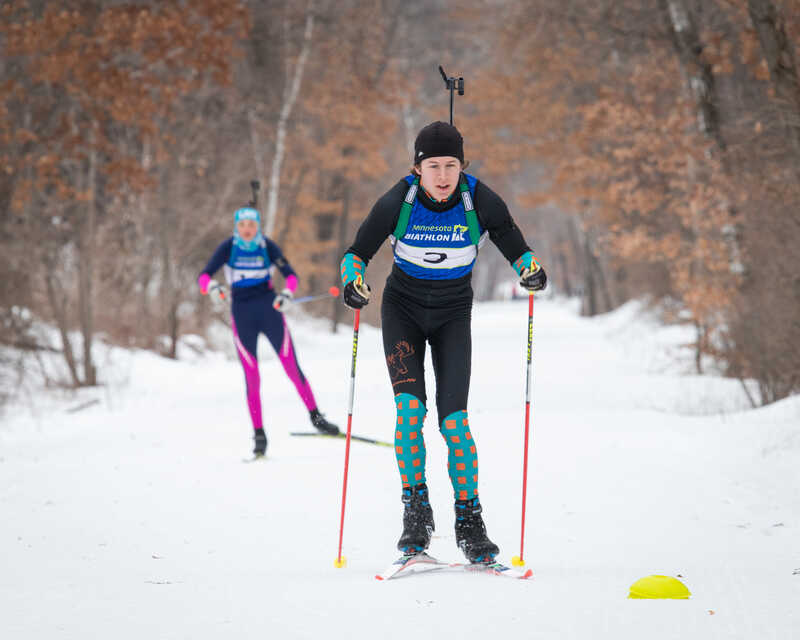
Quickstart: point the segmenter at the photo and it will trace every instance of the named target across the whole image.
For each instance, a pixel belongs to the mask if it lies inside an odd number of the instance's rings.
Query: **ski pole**
[[[512,558],[512,564],[515,566],[524,566],[524,550],[525,528],[527,481],[528,454],[529,448],[530,403],[531,399],[532,363],[533,321],[533,313],[534,295],[532,291],[529,294],[527,363],[526,370],[525,413],[524,444],[523,469],[522,494],[521,525],[520,554]]]
[[[346,559],[342,555],[342,550],[343,530],[346,500],[349,458],[351,439],[351,432],[354,397],[355,381],[356,361],[358,341],[358,334],[360,315],[360,309],[355,309],[354,323],[351,372],[349,389],[348,412],[345,453],[342,497],[338,553],[337,559],[334,564],[338,568],[342,568],[346,566]]]
[[[340,292],[339,288],[333,285],[327,292],[323,294],[309,295],[293,299],[293,304],[299,304],[307,302],[314,301],[331,297],[337,297]]]
[[[396,446],[392,443],[353,434],[351,437],[351,441],[360,442],[386,447],[394,448]],[[317,437],[338,439],[345,438],[345,434],[330,435],[317,432],[290,432],[290,436],[305,437]]]
[[[225,301],[228,297],[229,294],[226,286],[221,284],[214,280],[209,283],[208,293],[212,300],[216,302],[219,301]]]
[[[339,295],[340,291],[338,287],[332,286],[327,293],[303,296],[292,300],[292,304],[301,304],[307,302],[314,301],[331,297],[335,297]],[[227,299],[229,295],[228,288],[220,284],[215,284],[209,289],[209,293],[214,295],[223,300]]]

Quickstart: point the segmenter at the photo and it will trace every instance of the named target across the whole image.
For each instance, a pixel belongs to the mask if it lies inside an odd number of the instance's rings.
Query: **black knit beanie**
[[[445,122],[437,121],[422,128],[415,141],[413,164],[418,164],[423,160],[430,157],[449,156],[458,158],[463,165],[464,161],[463,139],[456,127]]]

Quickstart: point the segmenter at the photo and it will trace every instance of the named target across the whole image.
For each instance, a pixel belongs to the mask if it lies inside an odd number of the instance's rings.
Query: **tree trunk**
[[[47,259],[45,263],[45,282],[48,301],[58,328],[62,344],[62,350],[69,371],[73,386],[78,387],[82,385],[78,372],[77,363],[68,333],[69,329],[65,302],[61,300],[59,293],[61,289],[60,284],[55,281],[55,265],[53,260]]]
[[[179,335],[178,300],[173,299],[169,306],[168,321],[168,332],[170,340],[170,346],[167,356],[172,359],[177,359],[177,342]]]
[[[141,258],[141,270],[139,274],[139,283],[141,287],[141,293],[139,305],[138,324],[140,329],[144,329],[148,346],[153,344],[154,325],[153,316],[158,312],[151,308],[150,299],[150,284],[153,279],[156,263],[153,257],[154,245],[157,241],[154,234],[149,233],[151,228],[148,223],[152,224],[151,203],[147,199],[150,195],[149,191],[135,195],[138,208],[138,213],[141,221],[143,233],[139,240],[138,247],[138,254]],[[149,173],[151,168],[152,156],[149,140],[146,136],[142,141],[141,158],[142,168]]]
[[[697,128],[706,138],[714,143],[713,153],[719,158],[722,172],[728,174],[731,170],[727,165],[725,153],[726,145],[721,133],[719,112],[717,108],[718,101],[711,64],[702,57],[704,47],[692,14],[686,6],[686,0],[659,0],[661,10],[670,30],[683,77],[684,89],[694,102],[696,112]],[[689,204],[692,217],[691,226],[692,242],[691,287],[707,278],[709,257],[706,250],[709,232],[703,230],[701,222],[708,212],[699,209],[693,199]],[[698,163],[690,153],[687,158],[688,182],[692,189],[700,185],[704,186],[711,182],[714,173],[708,163]],[[730,218],[735,213],[729,205],[724,205]],[[694,318],[701,325],[705,322],[704,318]]]
[[[592,245],[591,257],[593,260],[593,270],[595,274],[597,283],[597,288],[599,293],[602,297],[603,305],[599,313],[608,312],[614,308],[614,304],[610,289],[606,275],[606,269],[597,256]]]
[[[697,111],[697,125],[699,130],[714,140],[720,150],[725,150],[725,143],[720,134],[719,115],[717,108],[713,74],[711,65],[702,58],[703,47],[694,21],[683,0],[659,0],[659,4],[673,36],[673,44],[681,64],[681,69],[684,75],[684,84],[694,99]]]
[[[584,292],[582,314],[588,316],[592,316],[609,311],[613,308],[613,302],[607,282],[604,267],[596,255],[593,234],[587,230],[583,234]]]
[[[141,267],[139,284],[141,287],[141,293],[139,297],[139,318],[141,322],[139,326],[144,328],[147,344],[152,344],[153,326],[154,325],[153,318],[154,312],[151,308],[149,291],[151,282],[153,277],[153,261],[145,258]],[[152,255],[152,248],[148,248],[147,253]]]
[[[334,258],[334,272],[335,276],[339,281],[341,255],[342,256],[347,248],[351,187],[349,182],[345,177],[343,186],[342,207],[340,217],[338,246],[338,250]],[[331,320],[331,329],[332,333],[336,333],[338,324],[341,320],[344,307],[338,297],[332,299]]]
[[[275,147],[269,182],[269,190],[264,225],[264,233],[269,237],[272,233],[277,213],[281,171],[285,150],[288,121],[299,92],[305,66],[311,47],[314,22],[314,0],[310,0],[308,5],[304,35],[299,57],[295,65],[291,82],[287,82],[286,89],[282,106],[277,123]]]
[[[261,142],[257,127],[258,122],[253,108],[249,108],[247,112],[251,142],[253,153],[255,173],[259,180],[265,174],[264,161]]]
[[[793,49],[785,31],[784,20],[771,0],[748,0],[748,9],[770,72],[770,77],[777,98],[784,103],[787,112],[782,114],[782,120],[795,152],[800,152],[800,86],[798,82],[797,67]]]
[[[703,375],[702,358],[702,353],[703,355],[705,345],[707,328],[699,322],[695,320],[694,324],[696,333],[695,356],[695,365],[697,375]]]
[[[160,227],[159,240],[161,247],[162,279],[162,287],[161,300],[167,307],[166,318],[167,332],[170,338],[170,344],[166,355],[172,359],[176,358],[178,327],[179,322],[177,315],[178,302],[177,298],[173,260],[170,244],[172,224],[172,210],[167,203],[163,208],[159,217]]]
[[[582,315],[591,317],[598,314],[597,295],[597,285],[593,268],[595,262],[592,250],[589,234],[584,232],[583,255],[584,253],[584,287],[582,311]]]
[[[575,259],[575,272],[579,280],[579,285],[574,293],[583,299],[586,291],[586,270],[584,256],[584,250],[580,238],[580,231],[574,217],[570,216],[566,221],[567,236],[569,245],[569,249],[572,255]]]
[[[560,268],[561,274],[561,278],[560,278],[564,293],[568,297],[573,297],[573,289],[568,265],[566,251],[562,250],[558,250],[556,261]]]
[[[89,195],[86,211],[86,215],[79,233],[78,261],[79,281],[79,312],[80,324],[83,342],[83,363],[84,375],[82,383],[87,386],[93,386],[97,384],[96,371],[92,357],[93,329],[93,269],[95,246],[96,224],[96,172],[97,152],[92,148],[89,153],[89,162],[87,180],[87,188]]]
[[[298,171],[297,175],[291,184],[288,190],[288,196],[285,203],[285,215],[281,229],[277,236],[276,242],[280,247],[284,244],[289,232],[292,219],[296,212],[296,202],[302,189],[308,170],[307,166],[301,166]]]
[[[414,115],[413,114],[410,103],[408,101],[404,101],[402,105],[402,117],[404,137],[406,142],[406,149],[409,155],[413,154],[414,150],[414,144],[417,133],[415,127]]]

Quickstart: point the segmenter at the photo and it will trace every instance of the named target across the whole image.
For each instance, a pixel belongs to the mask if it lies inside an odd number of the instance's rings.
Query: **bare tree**
[[[286,82],[281,107],[276,124],[275,145],[268,184],[269,188],[264,223],[264,230],[267,235],[272,234],[278,209],[278,203],[282,169],[286,145],[287,130],[290,117],[299,93],[306,65],[313,41],[314,21],[314,0],[309,0],[306,11],[305,25],[301,42],[300,49],[296,62],[292,66],[288,54],[285,59],[286,75]],[[287,26],[286,33],[290,30]]]

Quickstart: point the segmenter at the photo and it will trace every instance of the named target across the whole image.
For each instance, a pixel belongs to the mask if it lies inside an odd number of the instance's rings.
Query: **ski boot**
[[[313,426],[322,433],[328,435],[338,435],[340,432],[338,427],[329,422],[316,408],[310,411],[310,418]]]
[[[435,529],[432,510],[430,503],[427,485],[423,483],[411,488],[403,488],[402,501],[404,505],[403,520],[403,531],[397,545],[398,550],[406,554],[412,554],[421,552],[428,548],[432,534]]]
[[[253,451],[254,457],[261,457],[265,455],[268,443],[266,434],[263,429],[256,429],[254,432],[254,449]]]
[[[470,500],[456,500],[455,505],[455,531],[456,541],[470,563],[491,563],[499,551],[498,546],[488,539],[485,525],[481,516],[482,508],[479,499],[476,497]]]

